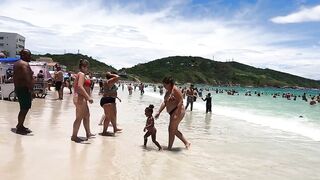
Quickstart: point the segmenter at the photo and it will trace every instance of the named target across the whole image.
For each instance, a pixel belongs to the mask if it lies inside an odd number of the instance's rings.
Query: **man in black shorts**
[[[56,68],[56,72],[54,73],[55,83],[55,88],[58,93],[58,99],[61,100],[63,99],[63,87],[64,89],[63,82],[64,80],[63,73],[60,66],[57,66]]]
[[[20,111],[18,117],[18,123],[16,127],[16,133],[25,135],[32,132],[31,130],[23,126],[25,119],[25,118],[28,112],[31,107],[32,98],[32,94],[34,83],[33,76],[33,72],[30,67],[28,62],[30,62],[31,58],[31,53],[28,49],[23,49],[20,53],[20,60],[14,63],[13,74],[13,79],[15,88],[15,92],[18,98],[18,99],[20,106]]]

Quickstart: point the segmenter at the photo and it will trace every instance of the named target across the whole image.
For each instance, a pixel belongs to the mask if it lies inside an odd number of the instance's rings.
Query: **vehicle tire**
[[[8,99],[10,101],[17,101],[18,99],[15,93],[15,91],[13,91],[9,94]]]

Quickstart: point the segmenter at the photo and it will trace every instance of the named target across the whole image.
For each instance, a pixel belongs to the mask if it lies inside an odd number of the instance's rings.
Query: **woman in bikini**
[[[113,74],[109,72],[107,72],[106,77],[107,80],[103,83],[103,96],[100,101],[101,106],[104,110],[105,119],[103,125],[103,131],[100,135],[106,136],[111,135],[115,135],[107,132],[108,127],[110,122],[111,122],[114,132],[115,133],[122,130],[118,128],[117,127],[117,121],[116,123],[117,117],[116,101],[117,95],[117,87],[115,84],[119,79],[120,78],[117,74]]]
[[[178,127],[185,114],[185,109],[183,103],[183,97],[182,93],[179,88],[175,86],[173,78],[169,77],[165,77],[162,82],[164,87],[167,91],[164,97],[164,101],[161,105],[159,111],[155,116],[157,119],[165,107],[170,116],[170,121],[168,129],[169,133],[168,151],[169,150],[171,150],[176,135],[184,144],[188,150],[191,144],[187,141],[183,135],[178,129]]]
[[[76,107],[76,118],[73,124],[73,131],[72,135],[71,140],[76,142],[78,143],[84,140],[80,138],[77,135],[82,121],[83,119],[83,123],[86,133],[86,137],[89,138],[95,134],[91,134],[90,129],[90,114],[88,105],[88,101],[91,105],[93,102],[93,100],[90,95],[90,87],[91,83],[90,79],[85,76],[87,75],[85,75],[88,71],[89,62],[86,60],[80,60],[79,67],[80,71],[77,75],[74,84],[74,94],[73,101]]]

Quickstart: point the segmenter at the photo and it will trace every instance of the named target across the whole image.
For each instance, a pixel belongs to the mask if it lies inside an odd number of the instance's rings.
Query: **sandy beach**
[[[70,139],[72,126],[75,116],[75,111],[71,96],[65,92],[63,101],[53,100],[57,97],[51,93],[44,99],[35,99],[31,110],[26,119],[26,126],[31,128],[34,132],[29,136],[21,136],[10,131],[16,124],[19,107],[17,102],[0,101],[0,180],[63,179],[149,179],[237,179],[246,180],[250,179],[271,180],[314,180],[319,179],[320,175],[318,168],[320,164],[320,143],[298,135],[268,128],[239,120],[216,115],[214,105],[212,114],[206,114],[202,111],[187,111],[185,118],[181,124],[180,129],[192,144],[190,150],[185,149],[183,143],[176,139],[173,152],[159,151],[149,138],[147,150],[143,148],[143,128],[145,124],[144,108],[153,103],[158,110],[161,100],[147,95],[141,96],[137,90],[130,97],[127,91],[117,90],[123,102],[117,103],[118,109],[118,117],[119,127],[124,128],[123,132],[118,134],[114,137],[97,136],[82,144],[73,143]],[[90,107],[91,117],[91,128],[93,133],[100,133],[102,127],[98,125],[103,111],[99,104],[100,97],[98,97],[96,88],[93,94],[94,102]],[[155,125],[158,130],[157,139],[162,146],[167,146],[167,128],[169,119],[167,113],[163,112]],[[82,126],[78,135],[84,137],[85,133]]]

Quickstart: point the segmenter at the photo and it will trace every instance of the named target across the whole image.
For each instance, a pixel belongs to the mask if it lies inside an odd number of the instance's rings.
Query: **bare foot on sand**
[[[123,129],[117,128],[114,133],[118,133],[122,132]]]
[[[88,139],[93,137],[97,135],[95,134],[89,133],[91,134],[87,134],[87,137]]]
[[[71,139],[73,141],[77,143],[79,143],[83,141],[84,141],[84,140],[78,137],[76,137],[72,136]]]
[[[192,144],[188,142],[186,145],[185,145],[187,150],[189,150],[191,145]]]

